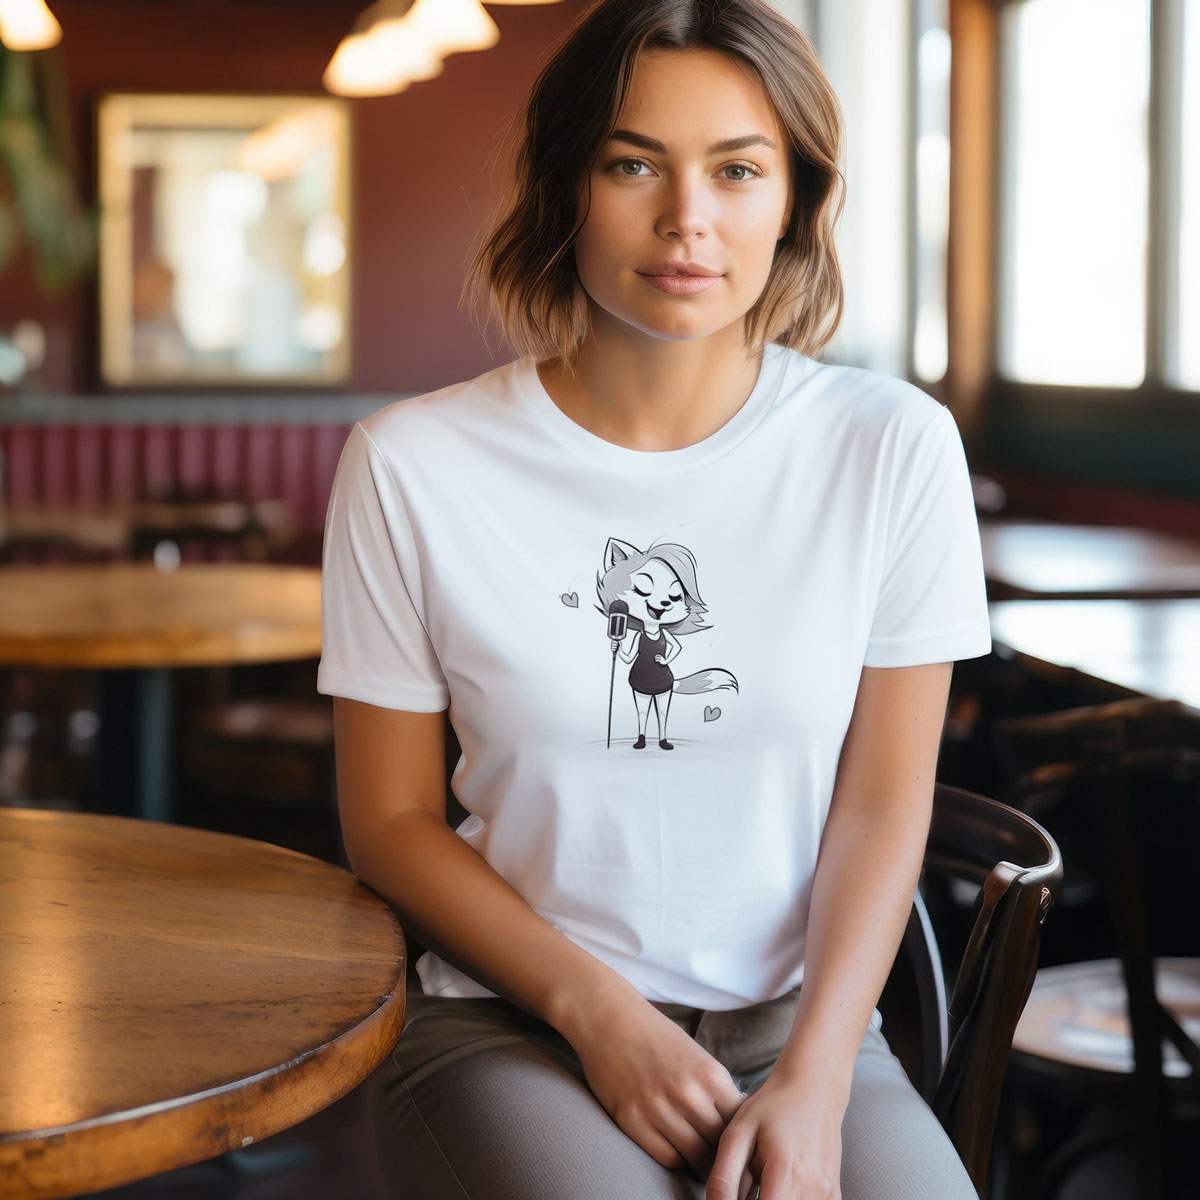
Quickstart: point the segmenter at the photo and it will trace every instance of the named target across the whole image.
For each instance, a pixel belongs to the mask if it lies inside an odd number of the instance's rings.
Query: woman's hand
[[[757,1200],[841,1200],[840,1178],[842,1154],[841,1129],[847,1098],[818,1075],[772,1074],[745,1099],[722,1135],[707,1181],[705,1200],[739,1200],[747,1169],[758,1185]]]
[[[672,1020],[639,995],[622,997],[621,1003],[593,1007],[585,1028],[573,1030],[569,1039],[583,1067],[590,1088],[619,1127],[659,1163],[674,1170],[686,1164],[704,1181],[725,1127],[745,1099],[727,1069]],[[746,1172],[740,1197],[749,1192],[751,1180]],[[731,1200],[740,1194],[736,1190],[729,1193]]]

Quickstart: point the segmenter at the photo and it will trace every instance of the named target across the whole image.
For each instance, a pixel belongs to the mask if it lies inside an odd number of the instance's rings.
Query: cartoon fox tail
[[[712,667],[703,669],[675,679],[672,689],[675,693],[694,694],[723,689],[738,690],[737,680],[731,672],[721,668]]]

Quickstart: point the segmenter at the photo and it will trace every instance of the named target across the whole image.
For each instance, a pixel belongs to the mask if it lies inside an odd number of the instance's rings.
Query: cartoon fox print
[[[598,608],[608,619],[611,612],[627,612],[625,638],[609,640],[614,654],[619,653],[623,661],[632,663],[628,676],[638,720],[638,736],[632,748],[645,749],[648,711],[653,702],[658,730],[658,746],[667,751],[675,747],[667,738],[667,721],[672,693],[695,694],[726,688],[738,691],[737,680],[729,670],[711,666],[677,678],[668,664],[683,651],[679,637],[712,627],[701,622],[707,610],[698,591],[695,555],[681,543],[661,543],[642,550],[628,542],[610,536],[604,551],[604,570],[597,573]]]

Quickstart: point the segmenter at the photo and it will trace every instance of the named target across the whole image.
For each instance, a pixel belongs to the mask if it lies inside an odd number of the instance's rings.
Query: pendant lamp
[[[379,0],[363,11],[346,37],[341,41],[323,74],[323,84],[332,93],[354,97],[400,93],[412,82],[433,78],[442,73],[443,61],[428,39],[419,35],[408,21],[412,0]]]
[[[442,56],[457,52],[487,49],[496,44],[500,36],[499,28],[487,13],[479,0],[415,0],[407,17],[416,31]]]
[[[370,96],[403,92],[410,83],[435,77],[443,71],[443,59],[451,53],[487,49],[499,42],[500,31],[479,0],[378,0],[361,13],[350,33],[342,40],[322,77],[327,90],[346,96]],[[488,0],[509,5],[557,3],[561,0]]]
[[[58,43],[62,37],[62,29],[57,20],[48,8],[44,0],[0,0],[0,41],[9,49],[15,51],[27,51],[47,48]]]

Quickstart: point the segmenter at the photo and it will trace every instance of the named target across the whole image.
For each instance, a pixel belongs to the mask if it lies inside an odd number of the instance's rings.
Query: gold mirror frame
[[[95,109],[99,206],[99,370],[102,383],[111,387],[219,385],[247,388],[287,385],[325,387],[348,383],[351,371],[351,164],[352,132],[349,101],[324,94],[107,93],[101,96]],[[246,176],[287,166],[289,149],[296,154],[296,133],[304,127],[327,140],[328,151],[316,182],[325,193],[320,217],[325,220],[324,251],[328,267],[330,248],[336,261],[340,236],[342,259],[333,270],[281,273],[285,282],[320,290],[320,300],[304,311],[313,345],[296,345],[296,353],[311,352],[316,360],[307,365],[280,369],[200,361],[155,365],[135,350],[134,197],[133,160],[140,132],[162,132],[183,154],[189,132],[201,137],[225,131],[258,138],[256,159],[245,141],[237,147],[244,161],[258,164]],[[176,269],[160,258],[150,264],[158,273],[140,277],[141,297],[152,296],[169,322],[180,326]],[[271,196],[271,183],[296,176],[265,176],[261,195]],[[298,315],[291,337],[300,338]],[[307,248],[291,246],[292,251],[308,256]],[[195,351],[183,338],[181,352]],[[245,339],[231,353],[250,346]]]

